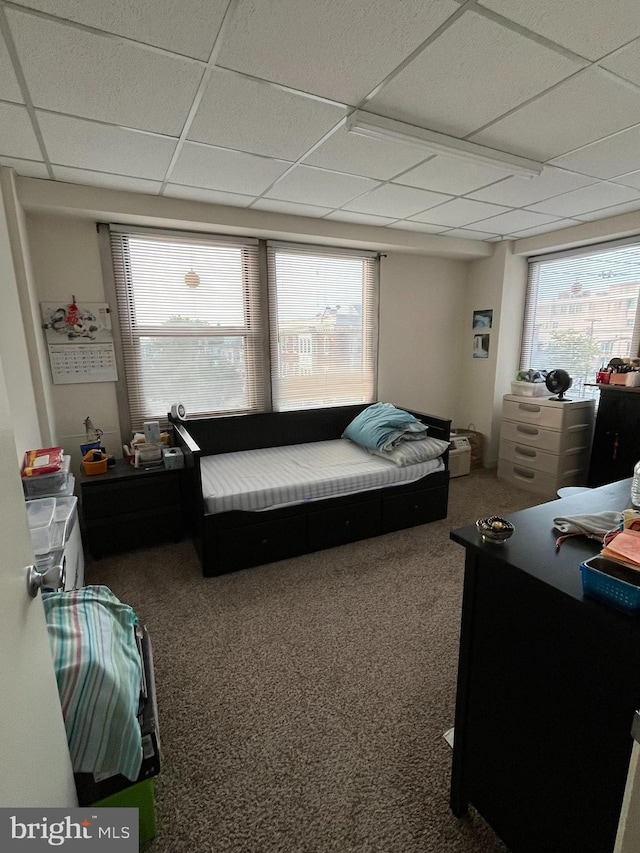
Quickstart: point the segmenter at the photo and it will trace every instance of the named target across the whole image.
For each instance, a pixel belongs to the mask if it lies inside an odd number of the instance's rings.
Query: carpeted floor
[[[87,583],[104,583],[133,608],[149,629],[153,645],[164,769],[156,780],[158,834],[148,853],[200,853],[489,853],[503,853],[505,848],[477,814],[458,822],[447,808],[451,752],[442,735],[453,723],[464,550],[449,540],[449,531],[485,515],[507,513],[541,502],[534,496],[498,481],[493,471],[479,471],[451,481],[450,510],[447,520],[217,578],[203,579],[190,542],[138,551],[88,564]]]

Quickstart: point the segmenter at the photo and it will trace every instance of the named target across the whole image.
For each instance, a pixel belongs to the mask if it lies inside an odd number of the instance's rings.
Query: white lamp
[[[346,131],[370,138],[394,141],[413,146],[430,153],[439,153],[502,169],[508,174],[529,177],[539,176],[544,168],[542,163],[429,130],[392,119],[361,111],[355,111],[347,118]]]

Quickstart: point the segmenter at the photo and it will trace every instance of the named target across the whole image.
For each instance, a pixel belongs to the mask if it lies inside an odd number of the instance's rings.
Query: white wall
[[[467,340],[460,379],[461,395],[461,427],[472,423],[484,436],[483,460],[486,467],[497,465],[502,396],[510,391],[510,383],[515,378],[518,368],[527,271],[525,258],[513,255],[513,243],[505,241],[497,245],[494,255],[490,258],[469,263],[465,320],[470,330],[474,310],[493,309],[493,323],[490,332],[489,358],[475,359],[471,357],[472,331],[465,334]]]
[[[73,295],[81,302],[104,302],[105,298],[96,225],[89,220],[60,216],[31,214],[27,215],[28,236],[39,302],[59,302],[61,306],[70,303]],[[115,384],[111,382],[51,385],[52,406],[58,441],[72,457],[72,468],[77,470],[80,462],[79,445],[85,441],[84,420],[89,415],[94,425],[104,431],[103,442],[108,452],[122,456],[122,446],[116,405]]]
[[[2,310],[0,314],[0,360],[5,367],[4,371],[8,400],[19,462],[23,459],[25,451],[43,446],[38,410],[22,313],[17,264],[20,254],[16,246],[15,233],[15,224],[20,213],[12,174],[0,167],[0,276],[2,299]]]
[[[380,314],[378,379],[379,399],[417,410],[457,420],[461,414],[458,383],[463,343],[461,320],[466,299],[467,275],[465,262],[440,258],[391,253],[380,260]]]

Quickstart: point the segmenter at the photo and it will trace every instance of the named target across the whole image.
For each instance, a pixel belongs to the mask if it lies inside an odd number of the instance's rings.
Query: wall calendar
[[[108,303],[77,303],[74,295],[70,304],[50,303],[41,303],[42,327],[45,334],[54,384],[65,384],[110,381],[118,381],[110,311]]]

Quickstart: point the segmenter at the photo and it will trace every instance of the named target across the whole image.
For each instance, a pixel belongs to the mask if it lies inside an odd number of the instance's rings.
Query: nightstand
[[[135,468],[123,460],[117,460],[115,466],[103,474],[88,476],[81,472],[80,481],[84,541],[89,552],[96,559],[107,554],[182,539],[185,531],[181,494],[183,470],[168,470],[163,467],[147,470]]]

